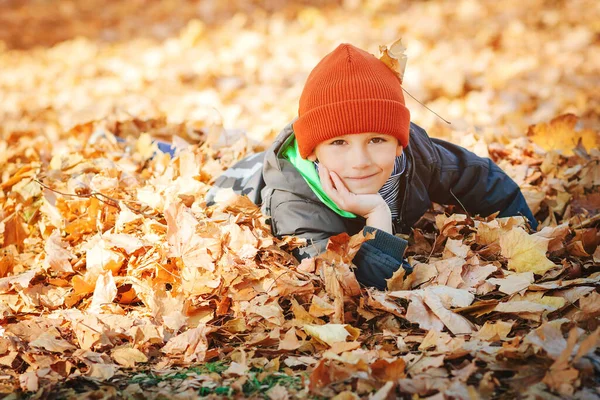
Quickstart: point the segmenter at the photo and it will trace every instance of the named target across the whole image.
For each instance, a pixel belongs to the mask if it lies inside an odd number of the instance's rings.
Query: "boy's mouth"
[[[350,177],[346,179],[359,180],[364,180],[375,176],[378,173],[373,173],[373,174],[361,176],[362,177]]]

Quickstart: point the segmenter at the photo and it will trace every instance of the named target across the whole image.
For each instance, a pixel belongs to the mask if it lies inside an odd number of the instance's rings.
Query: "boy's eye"
[[[370,140],[374,143],[384,143],[386,140],[383,138],[379,137],[375,137]]]
[[[345,141],[343,140],[335,140],[329,143],[332,145],[341,145],[345,144]]]

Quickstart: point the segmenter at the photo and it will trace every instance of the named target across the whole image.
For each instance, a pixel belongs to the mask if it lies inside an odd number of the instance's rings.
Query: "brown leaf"
[[[544,377],[543,382],[553,389],[565,396],[571,396],[574,391],[574,385],[579,375],[579,371],[570,366],[569,360],[576,344],[578,336],[577,329],[573,328],[569,333],[569,336],[564,349],[549,369]]]
[[[499,285],[499,290],[504,293],[509,294],[513,294],[522,291],[527,288],[530,284],[534,282],[533,272],[530,271],[528,272],[509,274],[506,278],[497,279],[499,278],[491,278],[487,280],[489,282],[495,285]]]
[[[24,391],[34,392],[38,390],[39,386],[39,380],[36,371],[30,371],[19,375],[19,381],[21,389]]]
[[[107,381],[114,376],[118,369],[117,365],[111,364],[99,364],[94,363],[90,367],[88,371],[87,376],[103,381]]]
[[[312,297],[311,305],[309,311],[310,314],[315,317],[319,317],[331,315],[335,312],[335,308],[333,304],[331,304],[328,300],[316,295]]]
[[[167,355],[172,356],[183,356],[183,361],[186,363],[190,363],[195,361],[202,362],[205,360],[205,356],[208,349],[208,340],[207,335],[216,330],[217,328],[204,325],[199,325],[198,327],[191,329],[171,338],[162,349],[161,351]]]
[[[0,278],[0,293],[6,293],[12,290],[22,290],[28,287],[32,279],[34,279],[38,272],[39,271],[35,269],[31,269],[27,271],[16,275],[3,278]]]
[[[281,350],[295,350],[299,348],[302,344],[298,339],[296,335],[296,330],[292,326],[286,333],[283,339],[279,342],[278,349]]]
[[[512,329],[514,324],[513,321],[503,321],[499,320],[494,322],[486,321],[484,325],[475,333],[475,337],[479,338],[479,339],[488,341],[507,340],[508,336]]]
[[[112,351],[111,356],[115,362],[127,368],[131,368],[135,367],[136,363],[144,363],[148,361],[148,359],[146,355],[137,349],[130,347],[121,347]]]
[[[421,329],[441,331],[444,327],[443,322],[425,305],[422,292],[410,291],[396,291],[387,293],[390,296],[407,299],[410,301],[405,318],[411,322],[419,325]]]
[[[567,321],[563,319],[544,323],[536,329],[528,333],[525,338],[523,343],[531,344],[540,349],[544,350],[548,355],[554,359],[557,359],[567,346],[567,342],[563,337],[560,326]]]
[[[592,333],[585,338],[580,344],[576,354],[572,362],[575,363],[580,359],[595,350],[600,344],[600,326]]]
[[[453,334],[464,334],[473,332],[474,328],[472,323],[462,316],[453,312],[446,308],[447,304],[445,304],[441,296],[446,296],[445,291],[426,290],[430,288],[425,288],[423,299],[425,303],[432,311],[444,324]],[[462,307],[471,304],[472,298],[467,305],[463,303]],[[451,303],[456,299],[452,297]]]
[[[98,279],[97,279],[91,304],[89,308],[89,312],[100,312],[104,305],[111,304],[116,297],[117,293],[117,288],[113,277],[111,272],[107,271],[99,275]]]
[[[19,213],[15,213],[9,218],[4,222],[3,243],[3,247],[7,247],[11,245],[14,245],[21,249],[23,245],[24,240],[28,237],[28,232],[26,228],[25,222]]]
[[[381,381],[394,381],[398,379],[406,377],[405,369],[406,371],[406,363],[402,358],[398,358],[397,360],[391,361],[380,359],[376,361],[370,365],[371,373],[375,378]]]
[[[52,328],[28,344],[32,347],[35,347],[44,350],[52,352],[63,353],[66,351],[78,349],[74,346],[72,344],[61,338],[60,334],[56,328]]]
[[[409,375],[413,377],[420,374],[429,369],[434,368],[441,367],[444,363],[445,355],[441,355],[433,356],[429,356],[423,355],[414,362],[409,364],[407,368]]]
[[[580,298],[579,301],[579,305],[582,312],[586,314],[590,318],[594,318],[600,316],[600,294],[594,290],[590,294]]]
[[[70,261],[73,256],[70,251],[67,250],[67,244],[61,241],[60,233],[58,229],[55,229],[46,241],[45,246],[46,257],[44,260],[44,268],[59,274],[69,274],[74,273]]]
[[[314,325],[306,324],[301,328],[308,334],[322,342],[323,342],[331,346],[337,342],[345,342],[347,337],[348,338],[356,339],[358,331],[346,324],[334,324],[331,323],[323,325]]]

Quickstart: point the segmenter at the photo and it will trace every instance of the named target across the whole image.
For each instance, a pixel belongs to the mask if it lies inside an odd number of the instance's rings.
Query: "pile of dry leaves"
[[[240,396],[253,373],[294,378],[295,386],[277,385],[262,394],[276,400],[291,397],[386,398],[598,398],[600,367],[598,318],[600,314],[600,158],[598,77],[600,73],[600,3],[594,0],[550,1],[431,1],[359,0],[247,1],[37,1],[0,1],[0,303],[0,391],[22,390],[44,398],[63,380],[106,383],[88,398],[116,397],[117,381],[121,396],[189,398],[224,387]],[[203,200],[213,180],[226,168],[256,148],[250,140],[223,126],[245,129],[252,140],[269,138],[296,115],[299,96],[310,69],[341,42],[350,42],[377,55],[378,45],[403,37],[408,61],[403,82],[412,119],[434,136],[445,137],[497,162],[520,186],[541,227],[533,233],[522,218],[479,218],[464,210],[434,206],[413,229],[407,254],[415,272],[407,276],[401,271],[389,280],[387,292],[359,287],[350,261],[361,240],[341,235],[332,239],[327,254],[300,264],[289,254],[301,242],[294,238],[275,239],[258,208],[245,198],[227,197],[208,209]],[[128,378],[146,371],[161,377],[190,366],[220,360],[227,366],[223,372],[190,372],[173,387]],[[179,150],[174,158],[158,152],[152,138],[172,141]],[[452,122],[452,128],[412,99],[412,95]]]
[[[242,385],[251,367],[292,375],[308,373],[302,393],[344,398],[376,392],[373,398],[387,398],[395,394],[460,398],[525,395],[530,396],[591,398],[598,395],[600,293],[600,234],[598,229],[600,174],[600,151],[579,145],[570,155],[545,151],[530,141],[490,147],[490,154],[500,162],[527,166],[522,183],[544,228],[531,233],[522,217],[490,218],[445,213],[438,205],[416,225],[408,253],[415,272],[407,276],[402,269],[388,281],[388,292],[358,287],[351,260],[363,239],[341,235],[331,239],[327,254],[298,264],[288,252],[302,243],[295,238],[275,239],[258,208],[245,198],[232,196],[207,209],[203,198],[213,179],[226,167],[252,150],[244,138],[222,148],[196,127],[169,124],[160,120],[93,122],[74,128],[63,141],[52,143],[42,136],[16,134],[0,141],[2,171],[0,233],[2,248],[0,263],[0,362],[4,387],[35,391],[51,383],[81,375],[105,381],[132,370],[164,371],[220,358],[231,363],[222,374],[200,376],[197,386]],[[174,135],[179,146],[176,158],[158,152],[150,137],[166,131]],[[562,135],[598,135],[575,130],[574,117],[566,115],[531,130],[562,129]],[[185,145],[183,138],[192,134],[201,138],[199,145]],[[286,389],[278,386],[272,397],[286,396]],[[125,143],[117,143],[115,135],[127,138]]]

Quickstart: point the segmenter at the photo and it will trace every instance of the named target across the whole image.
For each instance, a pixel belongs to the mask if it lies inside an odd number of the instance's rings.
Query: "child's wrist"
[[[391,212],[387,204],[382,205],[384,206],[379,206],[370,213],[365,215],[366,221],[366,225],[376,228],[391,234],[392,232]]]
[[[376,218],[381,218],[388,217],[391,221],[391,211],[389,207],[385,201],[382,202],[363,217],[367,219],[378,217]]]

